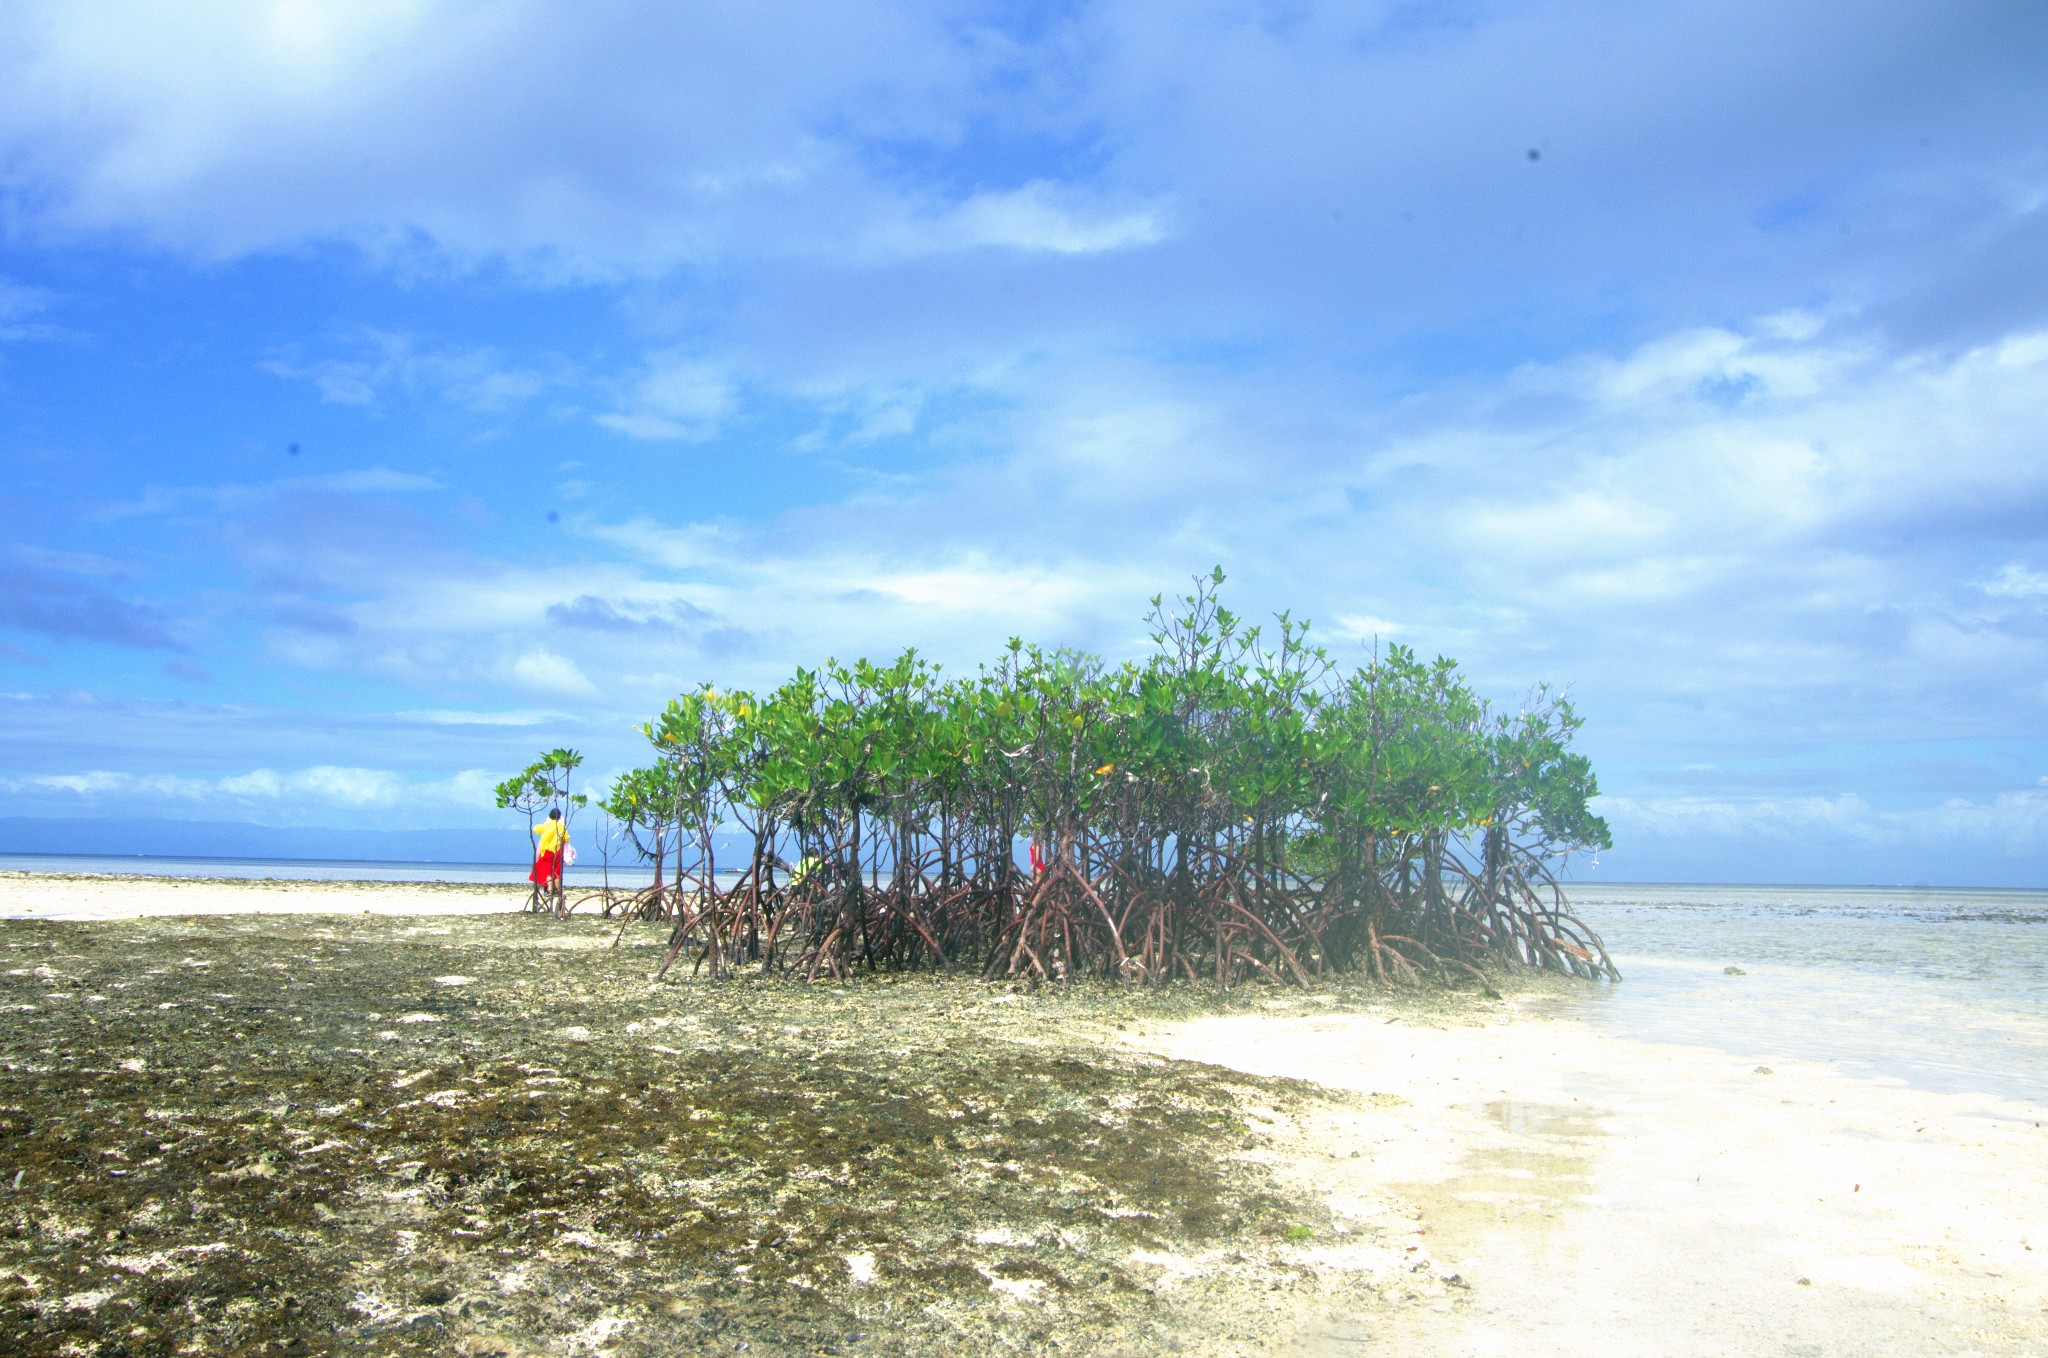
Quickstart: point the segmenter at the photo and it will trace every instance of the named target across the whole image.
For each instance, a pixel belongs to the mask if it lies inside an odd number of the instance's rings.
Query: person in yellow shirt
[[[550,810],[549,817],[533,830],[538,837],[538,852],[528,879],[543,891],[555,890],[559,888],[565,850],[568,842],[568,834],[560,809]]]

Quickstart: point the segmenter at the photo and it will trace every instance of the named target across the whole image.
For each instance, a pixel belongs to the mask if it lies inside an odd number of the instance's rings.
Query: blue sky
[[[762,686],[821,656],[920,649],[967,668],[1014,633],[1124,656],[1142,647],[1144,599],[1220,561],[1243,612],[1305,612],[1342,655],[1375,634],[1457,658],[1502,701],[1540,679],[1571,686],[1619,841],[1603,876],[2040,883],[2048,869],[2048,10],[2037,3],[1070,3],[481,4],[254,0],[197,6],[16,4],[0,25],[0,786],[14,815],[401,827],[493,825],[486,787],[540,744],[578,744],[601,773],[639,760],[632,724],[696,681]]]

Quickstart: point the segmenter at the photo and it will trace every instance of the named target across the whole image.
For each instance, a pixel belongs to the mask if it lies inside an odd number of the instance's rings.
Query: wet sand
[[[1855,1355],[2048,1353],[2048,1108],[1979,1095],[1932,1093],[1797,1062],[1759,1066],[1706,1047],[1634,1041],[1545,1014],[1543,996],[1521,996],[1465,1022],[1419,1022],[1385,1014],[1301,1014],[1301,1006],[1161,1026],[1137,1040],[1155,1053],[1367,1095],[1367,1103],[1302,1111],[1276,1167],[1284,1181],[1322,1193],[1337,1220],[1408,1257],[1415,1285],[1382,1287],[1385,1310],[1332,1325],[1297,1351],[1305,1354],[1468,1355]]]

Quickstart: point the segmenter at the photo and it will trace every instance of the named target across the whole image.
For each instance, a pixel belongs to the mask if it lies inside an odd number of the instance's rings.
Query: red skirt
[[[529,881],[538,884],[546,885],[556,880],[560,875],[559,851],[552,850],[539,853],[529,875]]]

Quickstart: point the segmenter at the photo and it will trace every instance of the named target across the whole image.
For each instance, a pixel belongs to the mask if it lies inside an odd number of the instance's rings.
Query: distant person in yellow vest
[[[538,837],[538,852],[528,880],[545,890],[552,889],[558,884],[562,872],[564,856],[568,841],[568,834],[559,809],[552,809],[547,820],[533,830]]]

